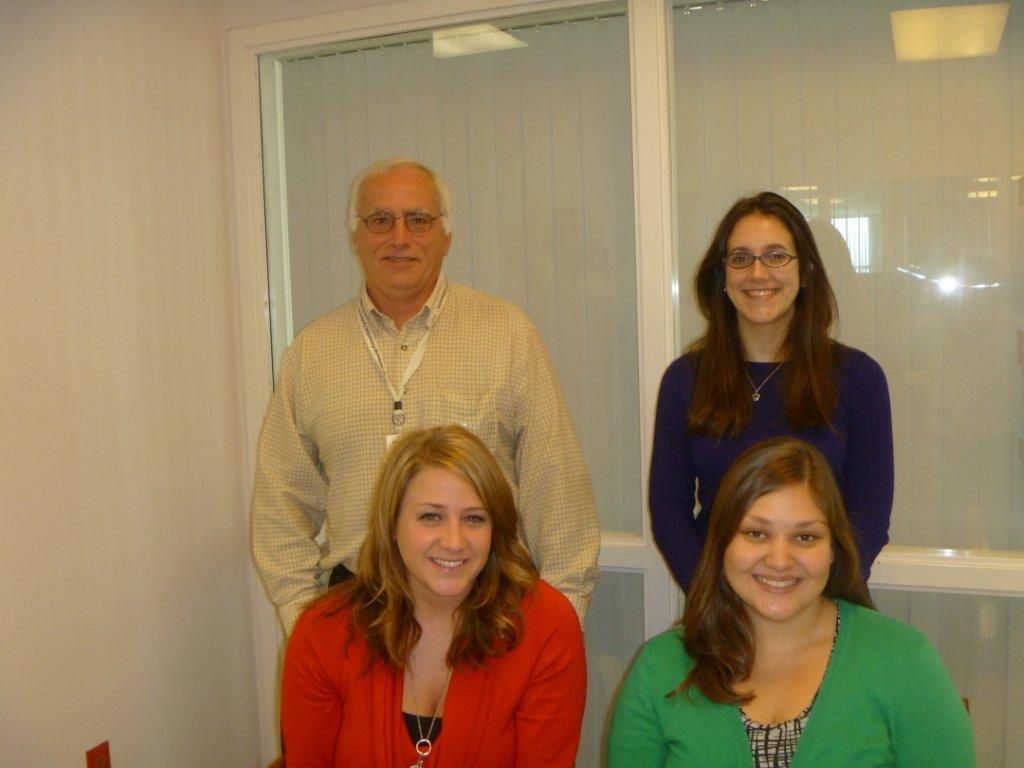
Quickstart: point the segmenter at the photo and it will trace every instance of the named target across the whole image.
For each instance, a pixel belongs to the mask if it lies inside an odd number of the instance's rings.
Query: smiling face
[[[361,220],[352,234],[352,245],[361,264],[368,293],[378,308],[395,319],[405,321],[406,317],[394,318],[394,307],[401,307],[399,314],[407,314],[405,309],[411,307],[416,311],[426,303],[436,283],[451,242],[450,234],[445,233],[443,222],[438,218],[424,234],[410,234],[401,216],[416,212],[439,216],[441,205],[436,187],[428,173],[420,168],[400,166],[366,179],[360,191],[356,208],[357,214],[364,218],[375,212],[386,212],[396,217],[394,227],[387,233],[372,233]]]
[[[776,269],[767,268],[758,260],[745,269],[735,269],[724,265],[726,293],[736,310],[740,335],[744,340],[769,333],[782,341],[795,313],[795,304],[800,288],[800,260],[794,259],[784,266]],[[777,217],[754,213],[739,219],[727,239],[726,254],[741,252],[756,256],[781,250],[798,257],[792,235]]]
[[[724,552],[723,571],[727,582],[743,603],[752,622],[796,622],[813,615],[824,604],[822,594],[828,582],[833,557],[832,536],[825,516],[805,484],[785,487],[758,497],[744,515],[737,531]]]
[[[458,474],[439,467],[426,466],[409,480],[397,515],[396,540],[416,606],[454,607],[461,604],[472,588],[479,573],[483,570],[490,552],[492,528],[491,518],[479,496],[471,484]]]

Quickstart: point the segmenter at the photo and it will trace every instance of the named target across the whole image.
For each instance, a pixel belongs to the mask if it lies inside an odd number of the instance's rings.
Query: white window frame
[[[236,246],[239,268],[245,446],[245,478],[252,478],[256,440],[273,383],[267,263],[268,235],[264,210],[264,175],[260,112],[260,56],[266,53],[399,33],[425,28],[562,9],[583,8],[592,3],[569,0],[512,4],[501,0],[410,0],[235,30],[228,33],[229,98],[231,113]],[[641,473],[647,479],[655,405],[661,376],[675,352],[674,328],[671,187],[668,6],[659,0],[633,0],[628,4],[632,107],[640,401]],[[643,513],[641,534],[604,533],[600,563],[602,570],[639,573],[644,576],[645,637],[665,629],[679,614],[679,596],[653,543],[648,516]],[[268,762],[278,750],[277,674],[282,636],[276,616],[253,570],[251,585],[261,726],[261,752]],[[641,506],[646,511],[646,481]],[[278,243],[283,233],[270,233]]]

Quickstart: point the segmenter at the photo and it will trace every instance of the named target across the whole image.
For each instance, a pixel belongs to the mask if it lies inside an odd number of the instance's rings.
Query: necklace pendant
[[[743,371],[751,387],[752,391],[751,397],[752,401],[756,403],[760,400],[760,391],[766,384],[778,371],[781,368],[782,362],[779,362],[765,378],[761,381],[760,385],[755,385],[745,367]]]

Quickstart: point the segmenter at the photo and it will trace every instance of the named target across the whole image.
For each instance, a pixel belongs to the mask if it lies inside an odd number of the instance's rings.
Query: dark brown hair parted
[[[676,692],[683,692],[692,685],[715,702],[744,703],[753,697],[738,694],[734,686],[749,677],[756,653],[752,625],[742,602],[729,584],[724,573],[725,551],[734,538],[748,509],[762,496],[787,487],[804,486],[826,518],[834,557],[823,594],[826,598],[839,598],[870,608],[874,607],[860,568],[854,533],[847,517],[841,495],[827,461],[817,448],[794,437],[776,437],[759,442],[742,453],[727,470],[717,493],[710,516],[707,538],[693,581],[687,595],[681,624],[684,629],[684,646],[694,665]]]
[[[719,437],[739,435],[751,420],[752,404],[744,372],[744,351],[739,332],[736,309],[724,291],[727,248],[728,239],[737,223],[748,215],[760,215],[774,217],[791,233],[797,253],[802,287],[795,303],[795,313],[783,343],[782,354],[787,420],[794,429],[830,424],[838,400],[833,371],[839,346],[831,340],[830,329],[838,314],[836,302],[818,249],[806,219],[792,203],[774,192],[764,191],[737,201],[722,219],[694,276],[693,289],[697,303],[707,322],[704,334],[690,345],[689,351],[695,354],[696,373],[694,394],[687,417],[688,431]]]
[[[348,608],[354,636],[365,636],[374,655],[393,667],[403,668],[422,631],[414,615],[415,605],[404,564],[396,540],[397,519],[408,483],[425,467],[438,467],[460,476],[472,486],[483,503],[492,523],[491,545],[487,561],[466,598],[457,609],[452,640],[446,657],[450,667],[479,667],[489,657],[507,651],[518,643],[522,629],[521,598],[535,587],[539,575],[525,547],[518,537],[518,515],[511,489],[492,454],[476,436],[458,425],[404,433],[389,449],[371,497],[368,529],[355,577],[329,590],[322,599],[335,602],[329,613]]]

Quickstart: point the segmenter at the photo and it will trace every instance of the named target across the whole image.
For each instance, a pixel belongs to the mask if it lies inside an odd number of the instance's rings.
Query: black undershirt
[[[429,729],[429,731],[424,730],[424,737],[428,739],[432,742],[436,740],[440,733],[443,717],[438,717],[433,723],[433,727],[430,727],[431,718],[428,716],[419,716],[402,711],[402,713],[411,740],[414,746],[420,739],[420,728]]]

